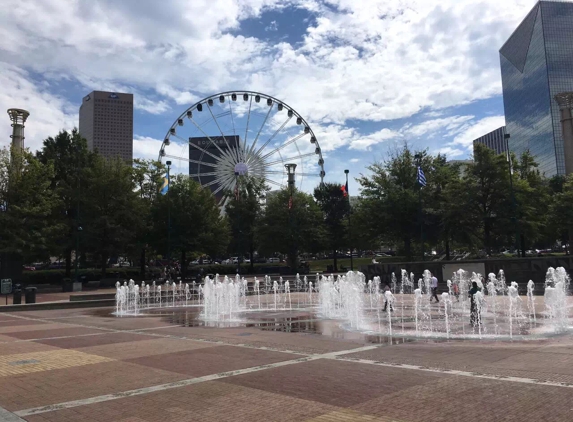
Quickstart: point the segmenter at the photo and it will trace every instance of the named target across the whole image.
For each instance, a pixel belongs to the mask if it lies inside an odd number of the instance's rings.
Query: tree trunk
[[[65,277],[67,278],[71,278],[71,254],[72,250],[69,246],[65,251]],[[78,251],[75,251],[76,255],[76,261],[78,258]]]
[[[102,277],[103,278],[107,277],[106,276],[107,266],[107,255],[104,253],[102,253],[101,258],[101,267],[102,273],[101,271]]]
[[[411,239],[409,237],[405,237],[404,240],[404,250],[406,255],[407,261],[412,261],[412,260]]]
[[[525,258],[526,257],[525,242],[525,237],[522,233],[520,236],[521,253],[521,257]]]
[[[145,269],[146,265],[146,250],[145,246],[143,246],[141,252],[140,261],[140,265],[141,279],[145,281],[146,273]]]
[[[451,260],[450,251],[450,247],[449,238],[447,238],[445,242],[446,252],[446,260],[449,261]]]
[[[484,248],[486,252],[487,255],[490,255],[490,226],[487,220],[484,223]]]
[[[184,249],[181,253],[181,264],[180,262],[181,268],[181,279],[184,280],[185,278],[187,265],[186,262],[186,253]]]
[[[249,247],[250,261],[250,273],[253,274],[254,272],[254,246],[253,242],[251,242]]]
[[[338,271],[337,266],[337,250],[335,249],[333,249],[333,272],[337,272]]]

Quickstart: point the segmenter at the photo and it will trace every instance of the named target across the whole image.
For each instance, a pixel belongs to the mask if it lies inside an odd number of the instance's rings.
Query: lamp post
[[[350,245],[350,259],[351,271],[353,271],[353,248],[351,238],[351,217],[350,200],[350,196],[346,190],[346,194],[348,198],[348,202],[349,208],[347,216],[348,220],[348,234],[349,234],[348,238],[351,244]],[[346,186],[348,186],[348,180],[349,170],[345,168],[344,172],[346,177]]]
[[[290,246],[292,254],[292,260],[291,264],[293,273],[297,271],[297,249],[294,243],[293,226],[292,206],[293,208],[293,195],[295,184],[295,172],[297,165],[293,163],[288,164],[284,164],[287,171],[288,179],[288,185],[290,194],[288,206],[289,212],[289,220],[290,242]]]
[[[238,235],[237,244],[238,248],[237,265],[237,274],[240,274],[240,269],[241,257],[242,247],[241,243],[242,239],[241,226],[241,221],[240,217],[241,211],[240,206],[239,181],[238,177],[240,173],[236,168],[234,173],[235,177],[235,192],[237,203],[237,227]]]
[[[168,234],[167,249],[167,264],[169,267],[170,261],[170,257],[171,235],[171,221],[170,210],[171,206],[170,195],[170,167],[172,163],[171,161],[166,161],[167,169],[167,181],[168,183],[167,187],[168,207],[168,225],[167,230]]]
[[[511,136],[509,133],[504,134],[504,139],[506,143],[507,155],[508,168],[510,184],[510,191],[512,202],[512,215],[511,219],[513,223],[515,232],[515,245],[517,257],[520,257],[519,238],[519,233],[516,212],[517,214],[517,205],[513,185],[513,171],[510,152],[509,144],[509,140]]]
[[[76,223],[76,234],[75,257],[75,262],[74,277],[75,283],[79,281],[78,277],[79,271],[79,241],[80,235],[83,229],[82,228],[79,221],[80,221],[80,171],[79,154],[80,144],[78,143],[76,147],[76,186],[77,189],[76,194],[76,213],[75,217]]]

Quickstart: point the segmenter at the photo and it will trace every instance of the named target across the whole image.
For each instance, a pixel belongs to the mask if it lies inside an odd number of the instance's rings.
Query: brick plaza
[[[266,330],[249,324],[226,328],[193,326],[186,317],[168,310],[149,316],[116,318],[110,315],[111,309],[71,309],[45,311],[0,313],[0,421],[98,421],[102,422],[253,421],[573,421],[573,337],[569,335],[526,341],[435,341],[353,335],[342,330],[304,330],[304,321],[296,332]]]

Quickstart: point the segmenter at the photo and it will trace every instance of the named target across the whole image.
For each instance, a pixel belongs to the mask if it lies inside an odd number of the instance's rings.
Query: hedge
[[[65,270],[38,270],[36,271],[24,271],[22,274],[22,282],[26,285],[32,285],[47,284],[60,285],[66,276],[65,274]],[[113,277],[118,272],[121,279],[139,278],[140,271],[139,268],[131,267],[129,268],[117,268],[109,269],[107,273],[107,277]],[[87,281],[99,281],[101,278],[101,271],[90,269],[81,269],[77,272],[80,277],[85,276]],[[72,270],[72,279],[76,273]]]

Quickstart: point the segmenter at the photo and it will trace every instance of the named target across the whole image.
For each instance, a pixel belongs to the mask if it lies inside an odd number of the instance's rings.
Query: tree
[[[44,165],[28,151],[9,151],[7,148],[0,150],[0,252],[6,253],[25,261],[37,259],[47,259],[54,248],[59,233],[63,228],[56,215],[61,206],[61,201],[56,192],[50,188],[51,181],[54,175],[54,168],[52,164]]]
[[[424,232],[429,233],[425,226],[428,222],[427,216],[420,212],[420,201],[423,205],[432,203],[431,194],[432,190],[430,186],[433,179],[433,171],[432,158],[424,151],[413,153],[406,143],[401,149],[394,151],[386,162],[377,162],[367,168],[372,174],[368,176],[361,175],[358,180],[362,187],[363,201],[361,206],[364,218],[370,221],[374,229],[380,234],[381,240],[395,244],[402,243],[404,252],[408,259],[412,259],[413,254],[412,243],[413,239],[420,239],[420,225],[424,223]],[[417,164],[416,156],[420,156],[419,161],[428,182],[428,186],[421,189],[417,181]]]
[[[570,205],[573,204],[573,175],[569,175],[562,187],[562,192],[556,193],[553,201],[549,208],[548,216],[551,223],[551,226],[556,234],[567,233],[563,240],[569,240],[569,246],[573,237],[573,207]],[[566,251],[570,254],[569,247]]]
[[[514,187],[516,202],[516,214],[519,236],[519,243],[521,248],[522,256],[525,257],[526,249],[527,245],[538,240],[545,235],[546,223],[546,216],[548,212],[549,198],[549,189],[548,185],[542,178],[538,169],[538,165],[529,151],[524,151],[516,163],[516,175],[514,175]]]
[[[475,235],[481,234],[483,246],[487,253],[491,253],[491,248],[502,241],[500,234],[507,234],[507,228],[516,225],[511,218],[511,197],[509,185],[509,178],[506,159],[503,155],[498,155],[491,149],[481,144],[477,144],[474,153],[474,163],[468,166],[462,181],[467,193],[463,198],[467,201],[465,211],[470,213],[469,220],[476,224],[472,230]]]
[[[242,177],[242,183],[239,183],[239,189],[235,192],[229,192],[231,199],[227,204],[225,209],[229,222],[231,233],[231,240],[229,244],[229,250],[233,252],[238,252],[240,262],[246,248],[250,256],[250,267],[252,273],[254,266],[254,252],[256,248],[256,224],[262,209],[261,203],[263,195],[268,191],[268,187],[266,187],[263,180],[251,177]]]
[[[160,188],[164,180],[165,166],[159,161],[152,160],[134,159],[133,166],[133,181],[136,187],[136,191],[140,199],[141,211],[141,224],[137,226],[141,229],[136,233],[136,240],[134,246],[134,254],[139,255],[141,276],[145,278],[146,252],[150,244],[153,244],[153,227],[155,223],[152,213],[154,205],[160,196]]]
[[[83,169],[90,165],[93,154],[88,151],[86,140],[79,133],[75,127],[71,132],[61,131],[54,137],[50,137],[44,140],[42,149],[36,154],[39,161],[45,165],[51,165],[54,169],[50,182],[50,189],[61,198],[61,210],[59,214],[60,220],[65,227],[59,232],[54,240],[58,246],[53,252],[59,255],[64,254],[66,265],[66,278],[71,276],[71,262],[72,250],[76,249],[78,230],[78,218],[82,208],[80,191],[85,182]],[[78,251],[76,251],[76,259],[78,259]]]
[[[83,203],[85,204],[82,214],[82,224],[86,248],[94,253],[99,258],[103,277],[105,276],[109,258],[126,252],[135,241],[138,232],[143,224],[141,200],[135,190],[135,185],[132,175],[132,167],[120,159],[106,159],[96,154],[93,158],[93,164],[85,169],[85,176],[86,184],[82,188]]]
[[[334,271],[337,271],[337,252],[345,243],[345,230],[346,232],[345,219],[350,211],[349,199],[345,194],[340,185],[331,183],[325,183],[314,189],[314,196],[316,201],[322,212],[325,229],[326,239],[328,246],[333,253],[333,259]]]
[[[258,221],[256,235],[262,250],[272,253],[277,252],[288,255],[288,263],[294,273],[298,267],[298,257],[299,251],[316,252],[323,249],[324,243],[324,232],[322,211],[310,195],[296,190],[293,193],[291,202],[291,195],[289,189],[282,189],[269,198],[262,214]]]
[[[229,242],[229,227],[227,219],[223,217],[214,197],[209,189],[204,189],[195,181],[188,177],[182,176],[172,177],[168,194],[158,197],[154,205],[152,213],[154,222],[154,239],[156,250],[170,249],[181,254],[180,264],[184,277],[187,266],[187,257],[189,253],[207,253],[214,256],[226,250]],[[171,225],[170,245],[168,245],[168,214],[170,215]]]

